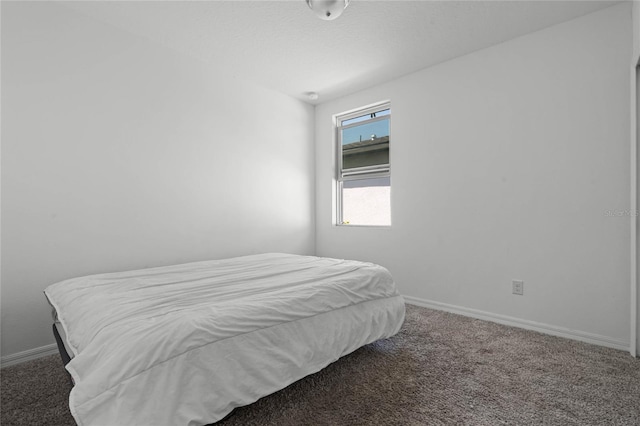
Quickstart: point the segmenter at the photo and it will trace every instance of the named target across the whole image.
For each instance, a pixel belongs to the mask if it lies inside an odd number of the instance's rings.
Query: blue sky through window
[[[342,143],[343,145],[364,140],[370,140],[374,134],[376,138],[385,136],[389,136],[389,121],[387,118],[386,120],[382,120],[357,126],[342,130]],[[367,114],[366,119],[370,118]]]

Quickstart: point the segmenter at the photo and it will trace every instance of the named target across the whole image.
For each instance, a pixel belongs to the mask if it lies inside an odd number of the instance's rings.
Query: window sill
[[[335,227],[356,228],[370,228],[385,229],[389,229],[393,226],[391,225],[368,225],[348,224],[334,224]]]

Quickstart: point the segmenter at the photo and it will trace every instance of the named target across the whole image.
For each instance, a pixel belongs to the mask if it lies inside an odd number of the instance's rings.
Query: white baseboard
[[[58,349],[56,343],[32,349],[9,355],[2,357],[0,363],[0,367],[2,368],[32,360],[46,356],[58,353]]]
[[[601,335],[565,328],[543,323],[497,314],[464,307],[437,302],[410,296],[403,296],[406,302],[410,304],[453,313],[488,321],[535,331],[546,334],[580,341],[606,347],[622,350],[629,352],[629,342]]]

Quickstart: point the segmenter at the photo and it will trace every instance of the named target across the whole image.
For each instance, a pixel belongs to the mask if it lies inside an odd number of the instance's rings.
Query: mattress
[[[66,366],[75,384],[69,396],[70,411],[79,425],[137,424],[205,425],[220,420],[236,407],[249,404],[325,367],[330,363],[364,345],[396,334],[404,321],[404,303],[388,271],[381,266],[364,262],[274,253],[77,278],[52,284],[44,292],[55,311],[71,360]]]

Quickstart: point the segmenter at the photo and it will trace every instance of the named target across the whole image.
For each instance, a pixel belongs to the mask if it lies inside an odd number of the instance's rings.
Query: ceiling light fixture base
[[[327,20],[333,20],[339,17],[347,7],[351,0],[306,0],[306,2],[309,7],[320,19]]]

